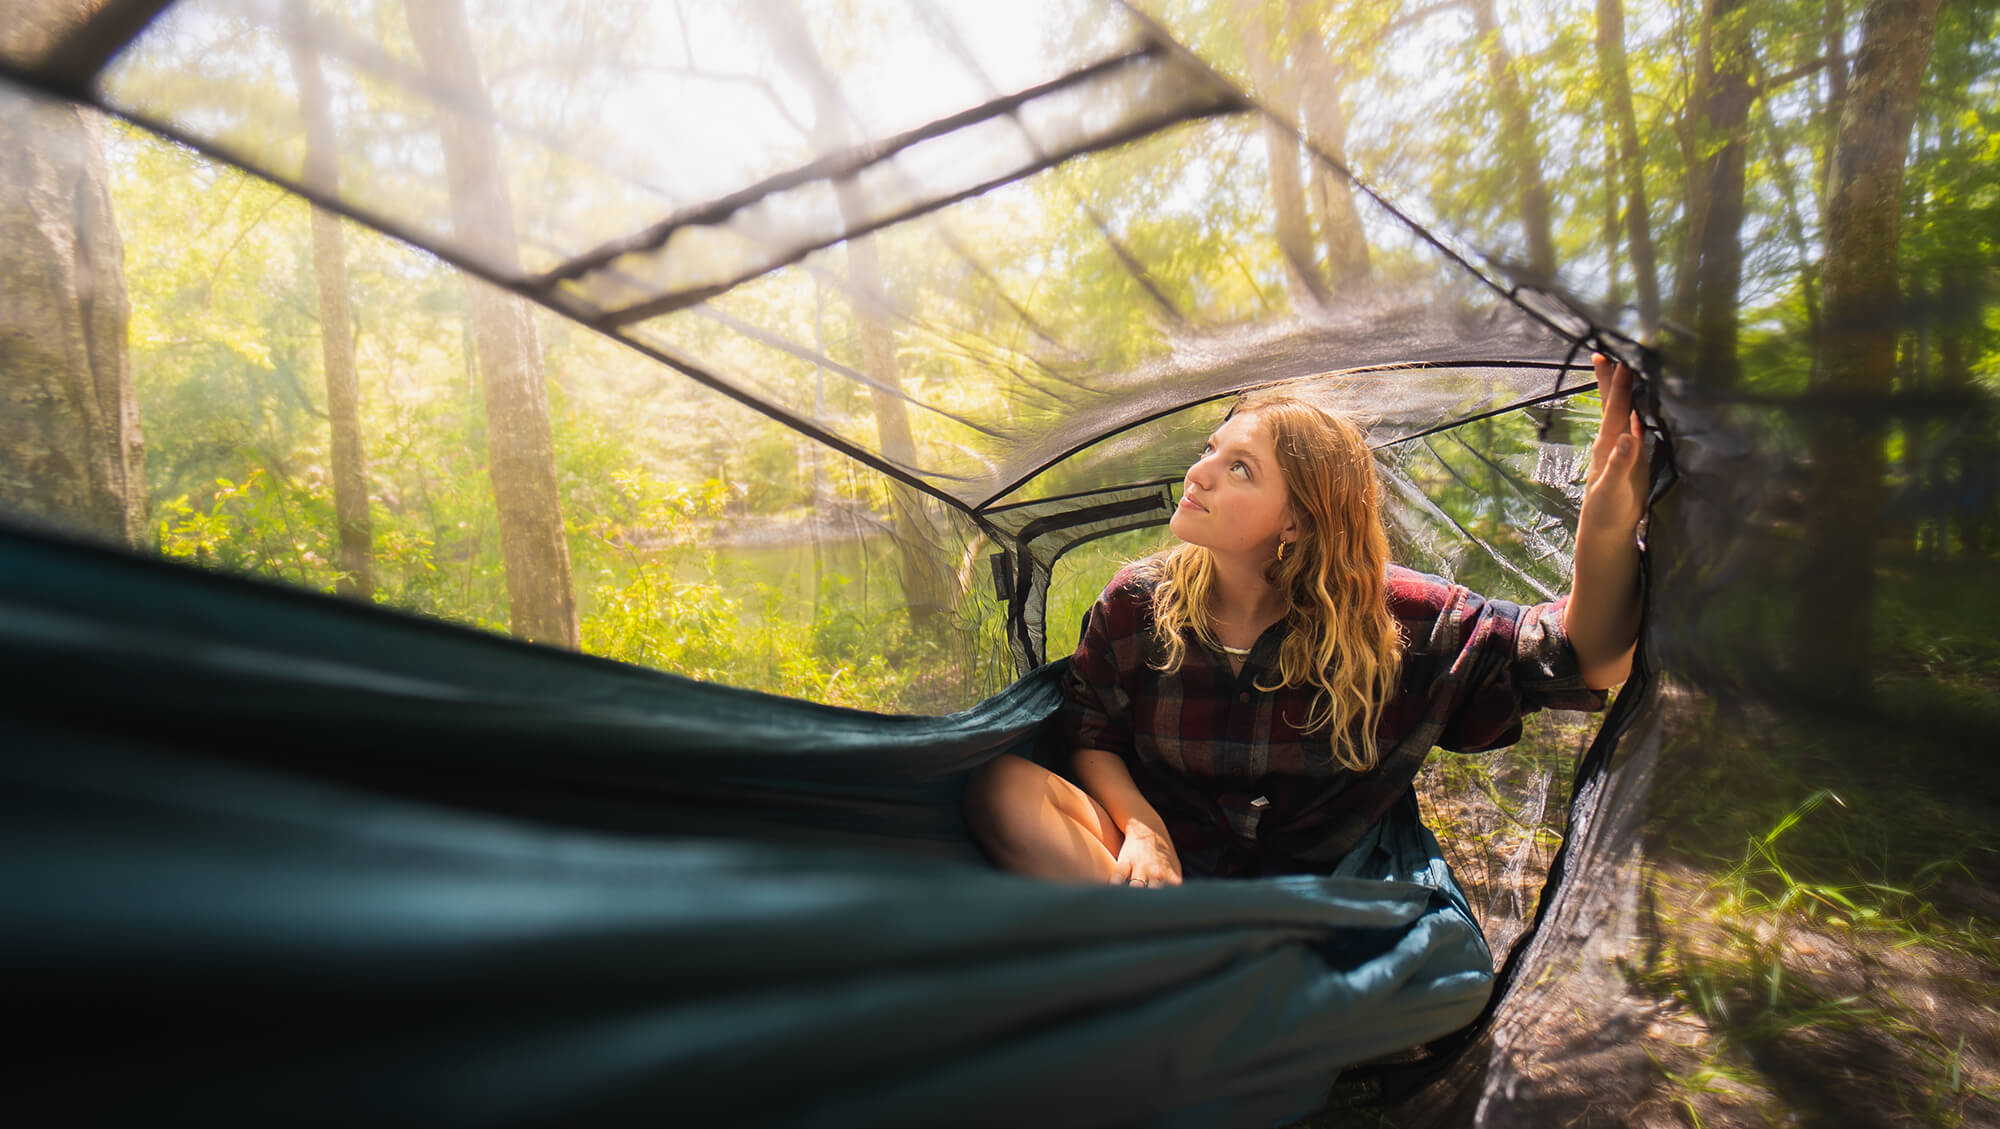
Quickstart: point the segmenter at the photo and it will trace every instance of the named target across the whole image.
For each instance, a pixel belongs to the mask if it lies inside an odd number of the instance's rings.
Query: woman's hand
[[[1633,372],[1601,356],[1593,356],[1603,408],[1600,430],[1593,445],[1577,532],[1572,591],[1565,613],[1565,628],[1587,686],[1604,690],[1623,682],[1630,672],[1639,622],[1637,525],[1644,513],[1649,485],[1649,461],[1645,456],[1644,434],[1637,414],[1632,408]]]
[[[1124,840],[1116,858],[1116,874],[1119,880],[1134,886],[1152,887],[1182,884],[1182,875],[1179,859],[1167,833],[1136,817],[1128,821],[1124,829]]]
[[[1578,541],[1600,537],[1631,538],[1644,511],[1649,485],[1649,465],[1644,456],[1644,434],[1638,414],[1632,407],[1634,375],[1630,369],[1598,354],[1592,357],[1602,404],[1601,427],[1592,445],[1578,530]]]

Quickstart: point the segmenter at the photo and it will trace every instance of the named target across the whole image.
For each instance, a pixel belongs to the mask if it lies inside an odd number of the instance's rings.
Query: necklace
[[[1243,657],[1247,657],[1251,652],[1253,648],[1238,648],[1218,643],[1218,645],[1224,653],[1232,656]]]

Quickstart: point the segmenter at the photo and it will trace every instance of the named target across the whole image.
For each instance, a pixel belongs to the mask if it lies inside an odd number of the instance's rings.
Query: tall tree
[[[1821,402],[1811,429],[1811,474],[1806,497],[1806,540],[1813,562],[1801,582],[1793,628],[1796,666],[1821,692],[1850,700],[1868,695],[1878,523],[1884,502],[1885,434],[1880,416],[1863,406],[1889,396],[1895,383],[1898,293],[1898,251],[1903,182],[1920,83],[1931,53],[1940,0],[1871,0],[1864,13],[1861,42],[1852,67],[1828,182],[1827,253],[1821,277],[1825,327],[1814,389]]]
[[[848,279],[860,345],[862,371],[866,376],[882,454],[895,464],[912,469],[919,463],[892,329],[883,312],[888,309],[888,297],[873,237],[865,235],[846,240]],[[942,639],[959,595],[956,565],[944,552],[924,495],[906,484],[890,482],[891,526],[898,546],[899,578],[913,629],[921,638]],[[780,55],[808,85],[814,108],[812,139],[817,154],[833,153],[853,143],[850,115],[837,86],[794,0],[768,0],[766,20]],[[846,227],[858,228],[866,209],[851,179],[833,185]]]
[[[1596,43],[1600,76],[1616,138],[1616,164],[1624,205],[1626,245],[1635,276],[1636,298],[1642,335],[1650,336],[1659,325],[1660,307],[1648,200],[1644,180],[1644,158],[1634,108],[1624,42],[1624,17],[1622,0],[1597,0]]]
[[[1285,64],[1284,38],[1266,17],[1264,0],[1237,0],[1237,14],[1244,41],[1243,46],[1253,85],[1273,115],[1265,117],[1262,123],[1272,194],[1274,233],[1285,264],[1287,283],[1295,305],[1319,305],[1325,292],[1316,266],[1300,161],[1302,154],[1298,136],[1290,124],[1297,121],[1300,105],[1298,83]]]
[[[1704,384],[1714,389],[1734,389],[1739,379],[1737,340],[1743,253],[1741,230],[1744,213],[1748,120],[1753,94],[1751,71],[1753,65],[1750,14],[1742,0],[1706,0],[1702,13],[1696,62],[1683,139],[1689,166],[1688,223],[1676,284],[1674,319],[1695,332],[1695,370]]]
[[[506,573],[511,631],[520,638],[571,648],[578,644],[578,620],[554,461],[552,430],[540,345],[531,312],[523,301],[468,276],[468,313],[487,419],[487,452]],[[473,52],[462,0],[410,0],[406,10],[411,34],[426,69],[460,101],[439,105],[440,121],[455,235],[481,259],[505,271],[517,268],[518,248],[513,215],[494,131],[491,102]]]
[[[1323,155],[1345,167],[1348,161],[1347,146],[1348,118],[1341,100],[1342,72],[1327,49],[1323,27],[1307,0],[1288,0],[1291,24],[1303,34],[1291,57],[1299,70],[1305,132]],[[1326,252],[1325,278],[1334,292],[1365,282],[1371,271],[1370,251],[1350,184],[1341,174],[1316,163],[1308,200],[1317,218]]]
[[[1848,70],[1846,58],[1846,44],[1849,28],[1845,0],[1826,0],[1822,22],[1825,56],[1830,62],[1827,71],[1827,97],[1823,112],[1822,138],[1820,142],[1819,167],[1822,171],[1817,187],[1823,194],[1828,182],[1847,94]]]
[[[1929,301],[1904,303],[1915,316],[1910,320],[1935,346],[1936,366],[1916,374],[1936,407],[1907,421],[1904,453],[1925,447],[1924,457],[1912,459],[1920,488],[1933,506],[1934,523],[1926,530],[1926,547],[1939,556],[1956,551],[1977,560],[1987,552],[1994,468],[2000,465],[1992,409],[1977,392],[1976,373],[1982,355],[1990,353],[1995,336],[1991,315],[1996,277],[1991,267],[2000,249],[2000,213],[1991,206],[2000,178],[1988,156],[1997,132],[1990,92],[1981,106],[1977,91],[1992,68],[2000,9],[1990,4],[1940,5],[1933,57],[1916,127],[1918,139],[1929,138],[1929,154],[1911,161],[1913,207],[1901,246],[1911,262],[1902,275],[1929,294]]]
[[[0,213],[0,409],[0,505],[14,517],[45,520],[56,526],[137,547],[146,537],[147,499],[141,430],[127,351],[129,309],[123,277],[123,250],[112,212],[99,118],[86,108],[0,93],[0,196],[14,203]],[[34,23],[0,22],[0,54],[27,53]],[[71,4],[68,11],[43,11],[60,26],[89,4]]]
[[[1541,155],[1528,95],[1521,85],[1518,65],[1502,39],[1493,0],[1469,0],[1479,47],[1486,61],[1502,123],[1500,145],[1512,174],[1525,235],[1527,260],[1522,266],[1528,281],[1544,283],[1554,281],[1555,267],[1551,198],[1541,169]]]
[[[361,434],[359,381],[355,366],[353,324],[348,294],[345,241],[338,216],[314,205],[310,222],[331,443],[334,500],[338,530],[338,593],[367,601],[373,597],[372,541],[367,472]],[[294,0],[286,6],[287,36],[305,129],[305,182],[329,198],[338,193],[338,160],[329,94],[305,25],[306,15],[302,0]]]

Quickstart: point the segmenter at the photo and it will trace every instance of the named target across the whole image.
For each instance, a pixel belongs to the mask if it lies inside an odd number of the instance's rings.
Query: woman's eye
[[[1240,461],[1236,461],[1231,464],[1230,470],[1246,478],[1250,475],[1246,464]]]

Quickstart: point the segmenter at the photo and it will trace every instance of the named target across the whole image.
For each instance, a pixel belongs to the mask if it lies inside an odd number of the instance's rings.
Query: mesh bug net
[[[1808,176],[1785,165],[1830,109],[1766,94],[1735,285],[1701,296],[1710,239],[1678,210],[1641,256],[1627,169],[1666,157],[1622,149],[1616,84],[1562,59],[1612,9],[1559,11],[1551,37],[1497,29],[1493,5],[957,3],[876,0],[579,4],[35,0],[0,18],[0,128],[7,140],[5,507],[11,887],[26,890],[4,951],[51,1030],[28,1100],[113,1118],[133,1108],[467,1122],[713,1118],[780,1123],[1280,1123],[1353,1099],[1411,1123],[1641,1120],[1681,1102],[1712,1118],[1799,1102],[1791,1081],[1862,1059],[1951,1062],[1953,1109],[1989,1110],[1996,1048],[1962,1019],[1991,1001],[1987,855],[1942,831],[1912,844],[1871,811],[1873,880],[1830,879],[1780,860],[1818,785],[1854,804],[1867,773],[1822,723],[1894,752],[1897,804],[1949,829],[1989,816],[1991,769],[1911,768],[1901,749],[1979,740],[1992,659],[1931,609],[1990,573],[1991,425],[1984,408],[1991,235],[1975,153],[1993,101],[1981,11],[1938,15],[1911,180],[1929,194],[1895,382],[1829,386],[1844,351]],[[1187,461],[1241,390],[1278,383],[1356,418],[1377,453],[1397,560],[1524,604],[1565,591],[1595,409],[1592,349],[1642,367],[1656,478],[1641,668],[1606,717],[1538,716],[1516,749],[1474,758],[1438,753],[1352,872],[1321,883],[1210,884],[1159,902],[1017,882],[983,867],[956,809],[965,769],[1003,750],[1031,753],[1081,616],[1117,564],[1158,548]],[[1957,977],[1954,1001],[1883,1050],[1822,1017],[1875,919],[1935,943],[1877,977]],[[1839,1035],[1727,1096],[1680,1094],[1672,1078],[1768,1057],[1774,1031]],[[1668,53],[1723,33],[1635,12],[1624,39]],[[1858,659],[1813,631],[1876,607]],[[1668,369],[1634,341],[1692,318]],[[1888,461],[1841,479],[1833,452],[1874,445]],[[1651,289],[1669,276],[1695,297],[1684,315]],[[110,1042],[70,1021],[117,1016]]]

